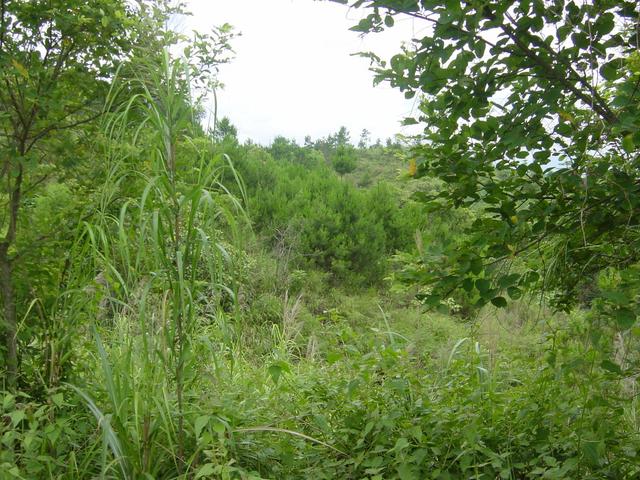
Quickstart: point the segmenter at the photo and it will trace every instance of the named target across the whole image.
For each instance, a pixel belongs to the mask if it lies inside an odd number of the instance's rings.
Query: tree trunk
[[[12,266],[8,254],[8,249],[9,245],[6,241],[0,244],[0,288],[3,301],[4,313],[4,328],[6,351],[7,379],[7,387],[10,391],[15,389],[17,381],[17,374],[18,370],[17,359],[17,325],[15,301],[13,289],[12,274]]]
[[[13,285],[13,262],[9,255],[9,249],[16,237],[18,216],[21,198],[21,190],[23,178],[23,164],[18,162],[18,174],[15,178],[9,201],[9,223],[6,236],[0,244],[0,287],[4,309],[4,314],[7,376],[7,386],[10,391],[14,390],[17,384],[18,368],[17,327],[16,306]],[[24,157],[24,142],[22,144],[20,159]]]

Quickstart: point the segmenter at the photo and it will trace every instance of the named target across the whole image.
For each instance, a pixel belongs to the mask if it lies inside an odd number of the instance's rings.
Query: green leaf
[[[501,288],[506,288],[515,284],[520,278],[520,274],[511,274],[500,277],[500,278],[498,282]]]
[[[614,316],[617,323],[620,328],[624,330],[628,329],[632,327],[636,320],[636,316],[635,312],[628,308],[620,308],[615,311]]]
[[[359,21],[358,25],[355,26],[350,28],[350,30],[358,32],[368,32],[373,27],[373,23],[371,19],[369,18],[364,18]]]
[[[271,364],[268,368],[268,372],[275,384],[277,384],[282,374],[286,372],[290,372],[290,367],[286,362],[282,361],[278,361]]]
[[[61,407],[63,405],[64,397],[62,393],[58,393],[53,395],[52,396],[51,398],[53,402],[57,407]]]
[[[391,15],[387,15],[384,20],[385,25],[390,28],[391,26],[392,28],[394,24],[394,20],[392,16]]]
[[[408,440],[404,437],[399,437],[401,438],[398,438],[393,449],[395,452],[400,451],[406,448],[410,445]]]
[[[613,13],[607,12],[598,17],[594,24],[594,28],[597,33],[601,36],[610,33],[613,29],[615,25],[615,19]]]
[[[588,45],[590,44],[588,36],[583,32],[577,32],[573,34],[572,34],[571,38],[574,45],[581,49],[585,49],[590,46]]]
[[[470,263],[470,268],[471,272],[475,275],[479,275],[482,272],[483,268],[483,260],[480,258],[474,258]]]
[[[486,44],[482,41],[477,41],[474,45],[473,49],[475,54],[478,58],[482,58],[484,55],[486,47]]]
[[[403,125],[405,126],[416,125],[419,123],[415,118],[409,117],[407,117],[403,119],[402,124]]]
[[[503,297],[499,296],[492,299],[491,302],[493,305],[499,308],[503,308],[507,306],[508,304],[507,300]]]
[[[490,282],[486,279],[477,279],[475,282],[476,289],[478,290],[481,295],[482,295],[489,291],[490,287]]]
[[[625,293],[619,290],[606,290],[601,293],[601,296],[612,303],[616,305],[626,305],[629,303],[629,299]]]
[[[208,423],[211,417],[207,415],[203,415],[198,417],[195,421],[194,425],[194,429],[195,437],[199,438],[203,429]]]
[[[326,355],[326,359],[328,364],[333,364],[339,361],[343,358],[343,354],[341,352],[333,350],[334,351],[329,351]]]
[[[603,65],[600,69],[600,73],[604,79],[611,81],[618,79],[622,74],[620,70],[621,63],[620,60],[614,60]]]
[[[11,418],[12,425],[14,428],[27,417],[23,410],[17,410],[12,412],[11,412],[7,415]]]
[[[517,300],[521,298],[523,293],[518,287],[513,287],[513,286],[507,288],[507,292],[509,296],[512,300]]]
[[[215,465],[211,463],[208,463],[199,468],[194,478],[197,479],[205,477],[210,478],[216,473],[215,469]]]
[[[604,453],[604,442],[600,441],[590,440],[583,440],[582,444],[582,448],[583,454],[587,460],[591,465],[598,465]]]
[[[570,137],[573,133],[573,129],[570,123],[560,123],[556,128],[556,132],[560,135],[564,136],[565,137]]]
[[[9,393],[4,396],[3,400],[2,405],[3,410],[8,410],[14,406],[15,404],[15,396]]]
[[[622,145],[623,149],[628,153],[632,153],[635,149],[635,144],[633,138],[633,134],[628,134],[623,138]]]
[[[402,480],[419,480],[419,476],[416,472],[414,467],[409,464],[403,463],[397,467],[398,477]]]
[[[601,366],[603,369],[615,374],[622,375],[622,371],[619,365],[609,360],[604,360],[601,362]]]
[[[281,366],[276,364],[273,364],[268,367],[268,372],[273,382],[277,385],[281,376],[282,372],[283,371]]]
[[[432,294],[427,296],[421,301],[424,305],[433,307],[439,305],[442,301],[442,296],[437,294]]]
[[[225,423],[215,416],[213,420],[212,427],[213,431],[220,435],[224,433],[226,429],[226,427]]]

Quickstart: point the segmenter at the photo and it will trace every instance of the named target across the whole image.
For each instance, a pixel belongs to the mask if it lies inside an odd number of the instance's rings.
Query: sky
[[[242,35],[234,40],[235,60],[222,67],[219,77],[226,87],[218,94],[219,117],[228,116],[237,128],[241,142],[249,138],[261,144],[269,144],[276,135],[283,135],[302,143],[306,134],[315,139],[334,133],[343,125],[350,129],[352,141],[358,142],[362,129],[370,130],[372,139],[392,137],[396,133],[411,133],[399,123],[414,110],[414,101],[405,100],[401,92],[385,84],[374,87],[368,60],[351,54],[361,51],[372,51],[386,59],[398,52],[402,41],[410,39],[416,27],[410,19],[400,21],[388,32],[363,36],[348,30],[365,15],[364,10],[354,10],[332,2],[308,0],[187,0],[188,9],[194,14],[182,21],[180,27],[185,33],[194,29],[207,33],[213,25],[230,24]]]

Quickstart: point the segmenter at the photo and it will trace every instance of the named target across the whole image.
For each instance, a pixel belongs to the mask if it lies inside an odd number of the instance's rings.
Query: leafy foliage
[[[477,305],[506,306],[507,298],[518,299],[524,291],[538,288],[553,294],[553,302],[558,309],[568,311],[575,306],[585,284],[610,268],[620,269],[628,280],[637,263],[638,184],[637,169],[640,118],[638,114],[637,28],[639,13],[636,3],[619,1],[578,4],[570,0],[550,3],[531,1],[507,2],[400,2],[375,0],[355,2],[373,10],[354,28],[357,32],[379,31],[393,24],[393,15],[407,15],[424,23],[429,33],[411,42],[387,64],[371,54],[377,81],[387,80],[410,97],[420,95],[420,117],[406,121],[426,125],[415,150],[418,175],[434,175],[445,183],[438,195],[421,197],[432,208],[475,208],[478,215],[461,243],[447,253],[446,266],[426,265],[417,281],[433,285],[429,303],[436,305],[460,287],[477,296]],[[609,311],[622,332],[635,324],[637,304],[629,299]]]
[[[0,258],[6,345],[0,369],[0,478],[217,478],[234,479],[299,478],[434,479],[637,478],[640,437],[637,394],[638,330],[636,319],[639,284],[635,246],[635,109],[617,102],[637,78],[637,57],[623,49],[631,31],[620,19],[635,9],[623,1],[589,4],[525,2],[463,3],[358,1],[374,9],[356,28],[360,31],[390,27],[400,10],[434,24],[434,31],[377,71],[410,93],[421,90],[425,138],[411,151],[400,137],[371,145],[365,131],[355,149],[346,128],[303,146],[280,136],[268,147],[238,142],[236,127],[224,118],[208,133],[201,125],[206,95],[219,90],[218,68],[230,60],[233,31],[227,24],[190,40],[162,28],[169,15],[183,11],[163,1],[131,3],[103,2],[2,2],[1,77],[10,88],[0,91],[0,159],[3,163],[5,258]],[[600,64],[604,83],[580,83],[581,68],[560,79],[546,71],[515,40],[524,38],[531,51],[555,69],[588,59],[587,70],[611,53],[615,64]],[[460,28],[495,43],[495,57],[485,53]],[[534,247],[526,241],[542,215],[545,219]],[[605,102],[585,103],[566,83],[576,88]],[[548,292],[532,304],[528,292],[542,284]],[[34,143],[28,153],[16,155],[19,137]],[[48,63],[61,54],[65,58],[57,74]],[[103,31],[120,34],[113,45],[100,37]],[[177,42],[184,46],[182,58],[171,58]],[[617,119],[611,123],[601,109],[608,105]],[[571,310],[567,315],[551,313],[550,306]],[[424,312],[424,307],[438,304],[442,313]],[[581,32],[588,32],[589,46],[583,46]],[[509,102],[490,109],[502,96]],[[59,86],[46,83],[58,74]]]
[[[393,189],[383,184],[364,192],[335,176],[313,149],[303,148],[278,137],[269,150],[274,157],[268,155],[257,147],[250,147],[237,153],[238,159],[236,165],[246,184],[249,201],[249,212],[258,231],[269,238],[274,248],[282,255],[287,251],[299,266],[311,265],[334,274],[336,279],[356,284],[372,284],[380,281],[386,269],[384,257],[398,249],[411,246],[417,218],[411,205],[401,207]]]
[[[341,175],[353,172],[356,168],[356,164],[355,155],[353,149],[345,146],[339,146],[336,151],[332,159],[332,164],[335,171]]]

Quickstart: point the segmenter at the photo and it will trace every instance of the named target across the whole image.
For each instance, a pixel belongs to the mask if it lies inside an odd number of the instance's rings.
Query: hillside
[[[640,424],[638,406],[640,283],[640,56],[636,42],[640,13],[634,2],[478,2],[354,1],[349,7],[364,14],[352,30],[377,34],[408,17],[422,25],[389,62],[367,53],[376,82],[386,81],[416,101],[416,116],[403,122],[423,129],[414,137],[372,142],[366,129],[357,142],[346,127],[299,144],[284,132],[267,144],[239,139],[240,126],[217,114],[221,69],[231,62],[236,33],[228,23],[190,38],[168,27],[186,14],[183,6],[163,1],[2,1],[0,12],[0,301],[0,479],[332,479],[403,480],[640,479]]]

